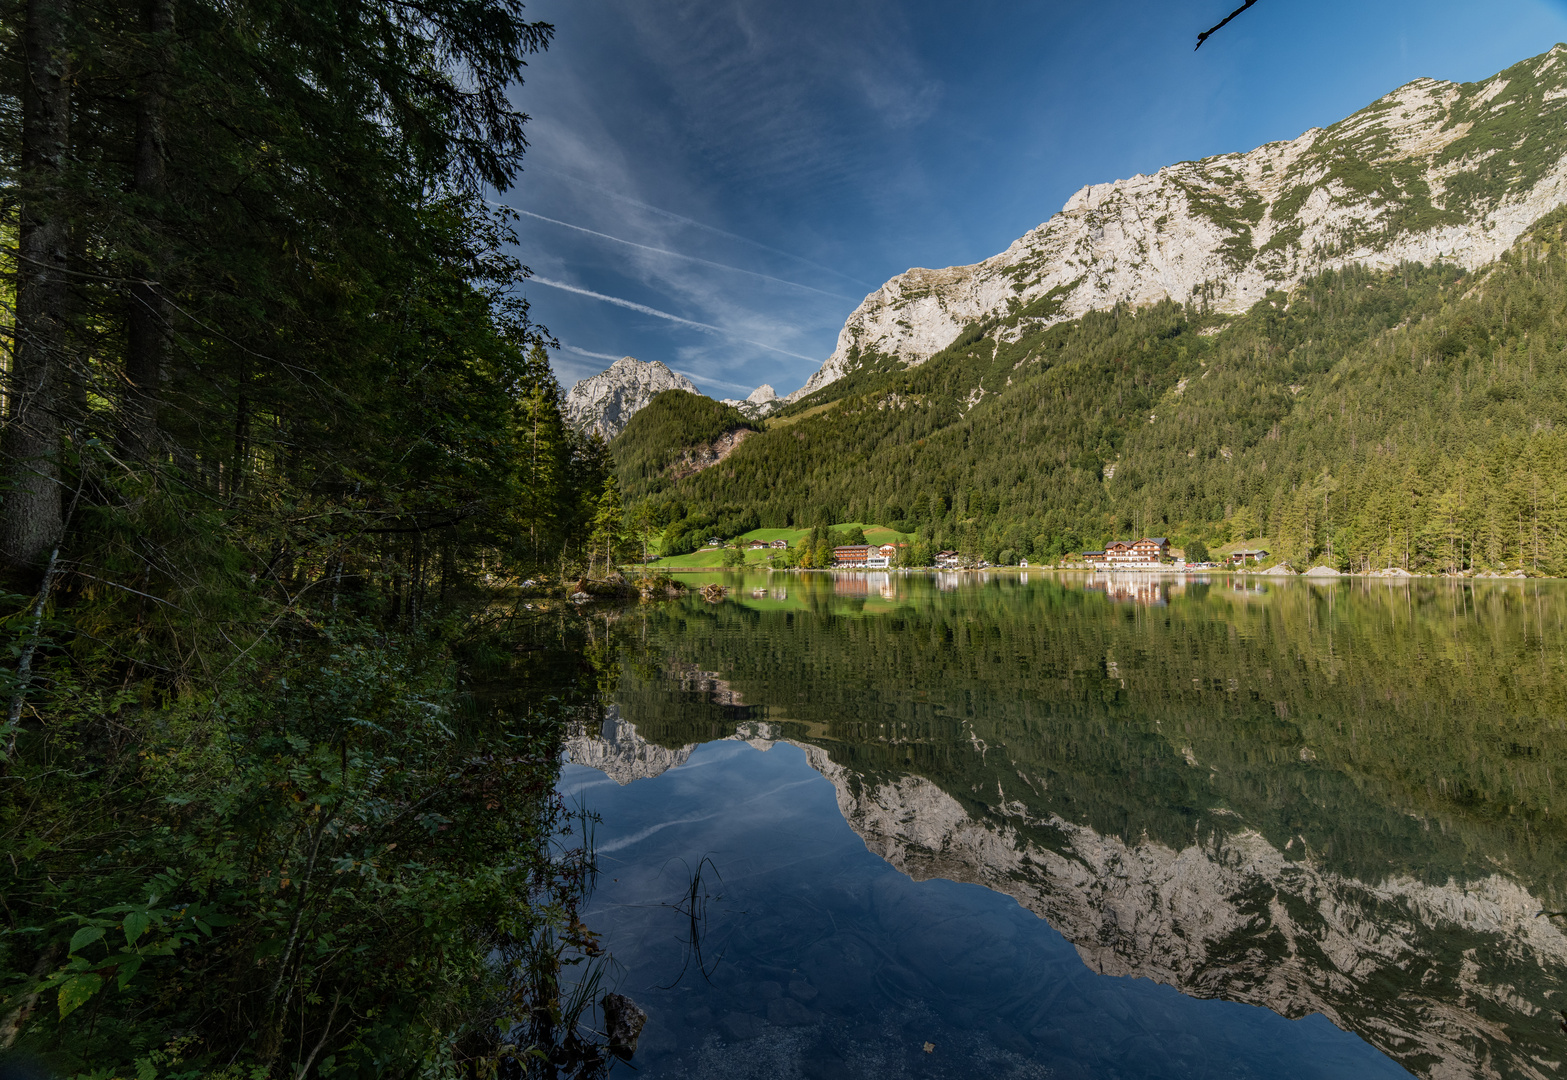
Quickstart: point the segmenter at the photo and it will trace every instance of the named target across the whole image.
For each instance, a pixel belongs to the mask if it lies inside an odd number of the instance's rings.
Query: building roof
[[[1145,538],[1144,542],[1149,542],[1160,545],[1167,544],[1168,540],[1162,537],[1153,537],[1149,538]]]

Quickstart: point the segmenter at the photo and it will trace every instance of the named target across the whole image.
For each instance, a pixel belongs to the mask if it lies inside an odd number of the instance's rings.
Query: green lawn
[[[715,568],[722,567],[723,549],[705,547],[689,554],[658,559],[649,565],[659,569],[682,570]],[[880,544],[912,541],[913,534],[900,534],[884,526],[850,522],[831,526],[836,531],[847,532],[855,528],[863,528],[868,543]],[[784,538],[793,549],[811,534],[808,528],[773,528],[752,530],[741,535],[738,539],[744,542],[759,540],[768,542]],[[765,566],[768,556],[773,553],[769,548],[745,552],[747,568]]]

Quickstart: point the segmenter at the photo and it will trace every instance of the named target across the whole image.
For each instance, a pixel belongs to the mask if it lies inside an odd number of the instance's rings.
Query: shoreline
[[[981,568],[893,567],[888,568],[840,567],[821,568],[721,567],[649,567],[661,574],[756,573],[802,574],[811,573],[880,573],[887,574],[934,573],[1068,573],[1141,576],[1186,577],[1197,575],[1221,575],[1237,577],[1324,582],[1342,579],[1386,580],[1513,581],[1555,581],[1564,579],[1550,575],[1530,575],[1519,572],[1499,573],[1463,573],[1457,574],[1404,571],[1337,571],[1331,574],[1313,574],[1309,571],[1280,573],[1226,568],[1196,569],[1122,567],[1106,568],[1063,566],[1034,567],[996,566]],[[645,568],[633,567],[630,572],[640,572]]]

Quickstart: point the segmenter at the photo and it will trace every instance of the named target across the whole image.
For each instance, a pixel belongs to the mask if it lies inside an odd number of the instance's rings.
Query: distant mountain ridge
[[[569,422],[579,430],[596,432],[608,442],[624,431],[633,416],[647,406],[659,394],[671,389],[684,391],[710,400],[690,380],[657,361],[643,361],[627,356],[615,362],[603,372],[574,384],[565,399],[564,412]],[[736,409],[748,419],[761,419],[783,404],[772,386],[763,384],[744,399],[723,399],[720,404]]]
[[[673,389],[699,395],[697,387],[689,380],[656,361],[643,362],[626,355],[598,375],[576,382],[566,396],[563,410],[569,422],[579,430],[596,432],[607,441],[619,434],[633,415],[660,393]]]
[[[752,419],[758,419],[776,410],[783,402],[771,385],[763,383],[745,399],[722,399],[721,403],[737,409]]]
[[[972,266],[907,270],[867,297],[845,323],[832,356],[785,404],[804,398],[875,359],[917,366],[953,342],[966,326],[1029,308],[1029,326],[1047,326],[1121,303],[1202,302],[1223,313],[1243,313],[1275,287],[1285,289],[1321,271],[1356,264],[1385,269],[1406,262],[1448,262],[1475,270],[1504,253],[1530,223],[1567,199],[1567,46],[1559,44],[1484,81],[1460,84],[1421,77],[1334,125],[1250,151],[1173,164],[1154,174],[1083,187],[1055,215],[997,255]]]

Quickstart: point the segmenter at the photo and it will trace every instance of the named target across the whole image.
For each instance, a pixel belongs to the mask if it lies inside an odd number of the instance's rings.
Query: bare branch
[[[1245,0],[1242,6],[1232,12],[1220,22],[1206,31],[1199,33],[1194,51],[1199,49],[1210,36],[1225,26],[1243,12],[1255,4],[1258,0]]]

